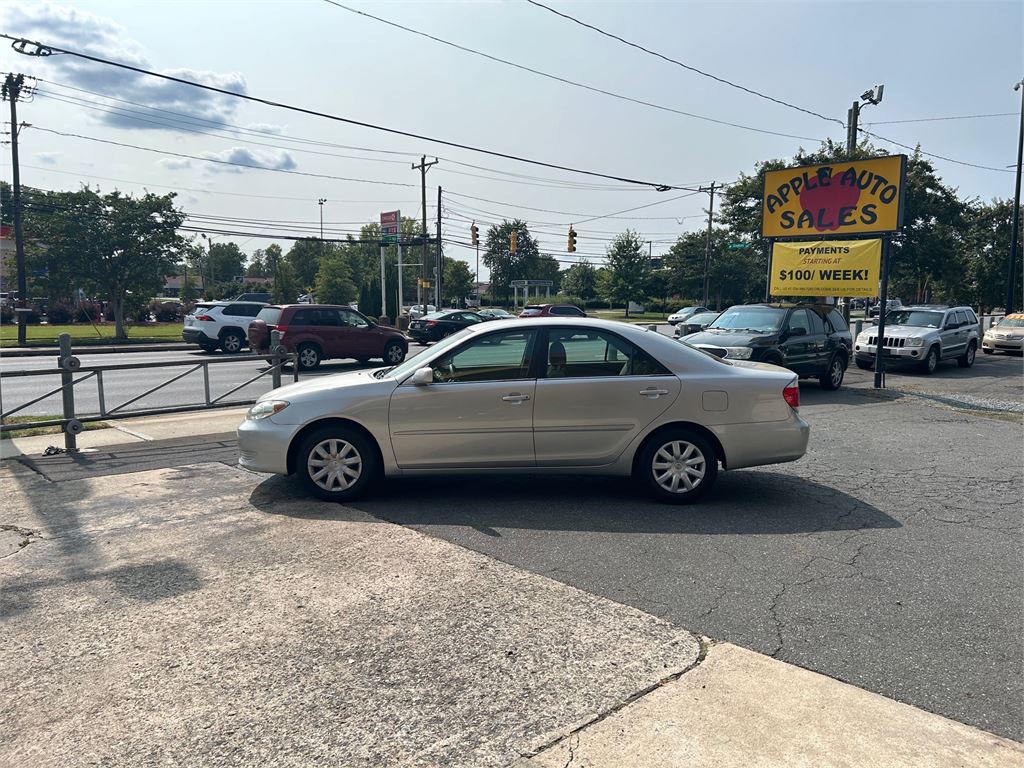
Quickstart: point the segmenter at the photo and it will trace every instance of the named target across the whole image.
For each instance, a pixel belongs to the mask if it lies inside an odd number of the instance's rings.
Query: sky
[[[652,184],[694,188],[752,173],[757,162],[816,148],[825,137],[845,143],[845,116],[853,100],[879,82],[886,86],[881,104],[864,106],[860,126],[888,139],[933,153],[936,171],[965,198],[1012,198],[1021,101],[1012,84],[1024,77],[1024,2],[571,2],[542,0],[547,6],[701,71],[704,75],[633,48],[524,0],[484,2],[362,2],[358,0],[77,2],[68,4],[1,0],[0,32],[330,115],[581,170],[647,182],[635,184],[538,166],[220,95],[70,56],[27,57],[0,45],[0,70],[38,77],[35,98],[18,106],[22,184],[43,189],[77,189],[81,184],[133,193],[177,191],[179,205],[190,214],[188,235],[204,232],[216,242],[234,240],[247,252],[298,234],[318,236],[322,210],[325,236],[341,237],[393,209],[420,218],[420,173],[411,167],[422,156],[439,161],[427,172],[427,217],[433,234],[441,185],[445,253],[477,266],[468,239],[472,219],[482,228],[508,217],[526,220],[542,249],[567,265],[585,259],[600,265],[609,241],[627,226],[639,232],[655,256],[666,251],[680,234],[705,227],[708,196],[681,189],[658,192]],[[543,73],[651,104],[645,105],[567,84],[431,40],[354,12],[361,12]],[[7,144],[0,151],[0,179],[12,180]],[[577,253],[564,253],[569,224],[578,232]],[[905,150],[873,139],[878,147]]]

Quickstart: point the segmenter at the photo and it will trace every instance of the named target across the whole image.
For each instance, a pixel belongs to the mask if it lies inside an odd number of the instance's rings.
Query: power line
[[[842,121],[776,98],[697,68],[633,42],[569,15],[556,10],[535,0],[526,0],[526,2],[574,23],[631,47],[705,77],[755,96],[818,118],[845,126]]]
[[[893,145],[907,149],[916,153],[964,166],[993,171],[1008,173],[1013,173],[1013,169],[1008,169],[989,166],[958,160],[922,150],[919,145],[915,147],[889,139],[867,130],[860,128],[859,130],[866,135]]]
[[[563,211],[533,207],[505,201],[501,201],[446,191],[445,195],[463,199],[467,199],[516,208],[573,217],[589,217],[586,221],[604,218],[617,218],[609,214],[597,215],[585,213]],[[686,197],[692,195],[683,195],[627,210],[636,210]],[[626,218],[639,220],[644,217],[624,217]],[[699,194],[699,192],[693,192],[690,194]]]
[[[952,121],[963,120],[976,119],[1000,117],[1015,117],[1019,114],[1015,112],[1008,112],[1006,113],[996,113],[926,118],[886,121],[873,121],[865,124],[870,126],[930,122]]]
[[[58,53],[69,55],[86,60],[193,87],[227,96],[307,115],[456,148],[557,170],[655,188],[659,191],[669,191],[675,186],[556,164],[437,138],[332,114],[236,92],[221,88],[75,51],[48,45],[0,33],[0,38],[15,41],[15,51],[29,55],[48,56]],[[26,46],[35,46],[37,50],[33,52],[25,51]]]
[[[568,85],[640,105],[713,123],[764,134],[807,141],[823,142],[820,138],[807,137],[784,133],[726,121],[662,105],[593,86],[556,75],[473,49],[441,38],[347,6],[333,0],[324,0],[324,2],[349,12],[474,55]],[[816,116],[822,117],[812,112]]]

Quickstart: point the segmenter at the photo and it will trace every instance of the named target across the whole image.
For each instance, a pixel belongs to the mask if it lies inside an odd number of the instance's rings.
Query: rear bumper
[[[202,329],[193,327],[187,327],[182,329],[182,337],[185,342],[190,343],[205,344],[218,343],[218,338],[207,336]]]
[[[723,425],[709,427],[719,440],[725,452],[725,465],[727,469],[733,469],[794,461],[803,457],[806,452],[810,434],[810,425],[800,417],[798,413],[792,412],[791,417],[783,421],[766,423]]]

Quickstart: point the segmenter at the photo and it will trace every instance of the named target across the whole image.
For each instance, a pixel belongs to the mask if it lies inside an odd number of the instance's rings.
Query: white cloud
[[[207,168],[212,172],[227,172],[240,173],[245,169],[240,166],[256,168],[266,168],[278,170],[291,170],[298,167],[291,155],[286,151],[253,150],[243,147],[235,147],[217,152],[205,152],[201,155],[207,159],[215,161]],[[223,163],[232,163],[228,165]]]
[[[37,152],[33,156],[43,164],[52,165],[56,165],[59,157],[64,153],[60,152]]]
[[[178,170],[190,168],[192,167],[192,161],[186,158],[177,158],[169,157],[157,161],[159,165],[169,170]]]
[[[204,120],[227,121],[234,116],[240,103],[238,99],[114,67],[101,66],[72,56],[62,55],[46,58],[46,69],[34,69],[40,76],[53,81],[147,105],[153,109],[136,116],[152,122],[143,122],[124,114],[104,113],[98,118],[103,124],[127,129],[174,130],[173,116],[156,111],[160,109],[182,112]],[[48,4],[31,5],[24,3],[9,5],[2,16],[7,33],[156,71],[140,44],[128,36],[128,31],[112,20],[67,6]],[[169,69],[161,73],[199,82],[241,94],[246,93],[246,83],[241,73],[220,73],[187,69]]]

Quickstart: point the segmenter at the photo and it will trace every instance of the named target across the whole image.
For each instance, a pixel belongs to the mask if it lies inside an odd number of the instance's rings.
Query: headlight
[[[254,420],[263,419],[278,413],[290,404],[286,401],[269,400],[260,402],[252,406],[245,417],[250,420]]]
[[[725,347],[728,352],[728,357],[732,359],[739,359],[743,360],[750,359],[753,350],[749,347]]]
[[[908,337],[905,341],[905,347],[918,347],[923,346],[924,339],[920,337]]]

